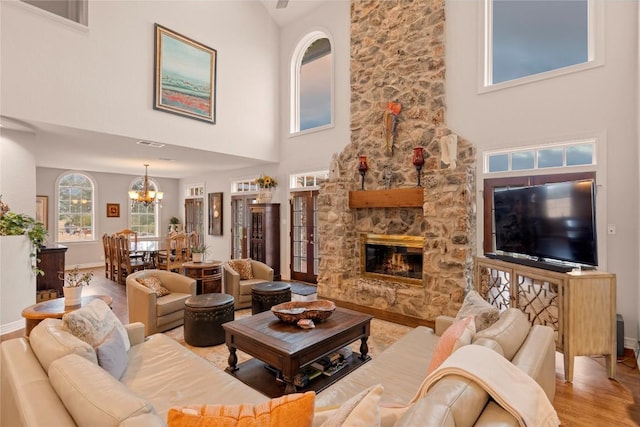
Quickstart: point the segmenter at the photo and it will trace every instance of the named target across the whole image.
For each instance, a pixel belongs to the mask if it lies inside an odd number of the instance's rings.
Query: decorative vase
[[[272,189],[270,188],[261,188],[259,192],[257,199],[257,203],[270,203],[272,199]]]
[[[193,262],[199,263],[203,261],[203,253],[192,253],[192,258]]]
[[[82,296],[82,292],[83,286],[70,287],[66,286],[62,288],[63,290],[65,301],[65,306],[76,306],[81,304]]]

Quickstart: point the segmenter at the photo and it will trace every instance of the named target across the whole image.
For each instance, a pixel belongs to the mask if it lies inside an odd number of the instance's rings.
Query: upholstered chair
[[[240,273],[230,266],[229,263],[242,260],[232,260],[224,263],[222,267],[223,269],[223,280],[224,292],[233,296],[235,301],[235,310],[252,306],[252,286],[259,283],[268,282],[273,281],[273,269],[267,265],[261,262],[253,260],[243,260],[250,262],[253,279],[241,279]]]
[[[183,324],[185,300],[196,295],[196,280],[173,272],[161,270],[143,270],[132,274],[126,277],[127,298],[129,322],[141,322],[145,324],[145,332],[147,336],[174,328]],[[137,279],[148,279],[152,276],[157,277],[162,287],[170,292],[160,297],[158,294],[165,294],[164,290],[155,290],[140,283]]]

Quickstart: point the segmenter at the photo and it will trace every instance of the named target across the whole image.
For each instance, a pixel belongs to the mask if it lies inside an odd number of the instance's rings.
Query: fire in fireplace
[[[416,236],[394,235],[362,234],[360,239],[361,247],[361,276],[396,281],[418,285],[422,285],[424,238]]]

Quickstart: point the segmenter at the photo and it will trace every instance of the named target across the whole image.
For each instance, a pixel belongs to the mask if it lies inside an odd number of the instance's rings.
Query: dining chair
[[[167,239],[166,251],[159,251],[156,255],[156,260],[155,265],[157,269],[182,272],[182,264],[190,259],[190,250],[189,239],[186,233],[182,232],[170,235]]]
[[[110,249],[109,235],[105,232],[102,237],[103,247],[104,252],[105,270],[105,277],[113,281],[113,276],[112,261],[110,252],[111,248]]]
[[[111,280],[118,282],[120,282],[119,276],[122,272],[119,266],[120,264],[120,259],[118,251],[117,239],[115,235],[108,235],[108,241],[110,261],[110,272]]]
[[[144,254],[138,251],[138,232],[131,229],[124,229],[115,233],[116,236],[125,236],[129,242],[130,248],[132,247],[134,249],[130,249],[132,259],[133,258],[143,258]]]
[[[118,264],[120,272],[118,276],[118,282],[123,285],[125,285],[126,276],[136,271],[142,270],[146,267],[143,259],[139,257],[131,257],[129,240],[123,234],[115,237],[117,242],[118,254],[120,259]]]

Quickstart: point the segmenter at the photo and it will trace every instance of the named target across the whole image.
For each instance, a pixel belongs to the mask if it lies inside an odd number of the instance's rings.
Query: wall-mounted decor
[[[47,230],[48,228],[48,196],[36,196],[36,213],[35,217],[36,221],[42,223]]]
[[[222,191],[217,193],[208,193],[208,205],[209,209],[208,214],[209,218],[209,235],[219,236],[223,235],[223,220],[223,210],[222,201],[223,195]]]
[[[193,118],[215,124],[215,111],[216,105],[215,98],[217,51],[155,23],[155,38],[154,109],[160,110]]]
[[[120,217],[120,204],[116,203],[107,203],[107,217]]]

